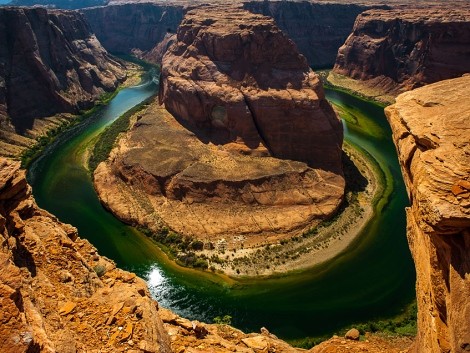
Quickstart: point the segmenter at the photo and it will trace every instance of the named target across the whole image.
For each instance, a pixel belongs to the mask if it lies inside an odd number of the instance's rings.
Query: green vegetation
[[[102,277],[107,271],[105,266],[100,264],[99,264],[95,266],[94,266],[93,270],[94,270],[98,277]]]
[[[356,324],[337,332],[338,336],[343,337],[348,330],[352,327],[354,327],[359,330],[360,334],[363,335],[367,332],[369,333],[382,334],[390,336],[409,336],[414,337],[417,333],[417,303],[415,301],[407,306],[403,313],[389,320],[375,320]],[[317,337],[308,337],[288,342],[296,347],[307,349],[309,349],[318,344],[330,338],[330,336],[321,336]]]
[[[185,237],[180,234],[174,232],[165,227],[163,227],[160,231],[156,233],[144,228],[138,229],[144,234],[154,240],[165,253],[180,266],[204,270],[209,269],[209,260],[206,255],[202,254],[200,255],[195,253],[195,251],[199,251],[203,249],[204,243],[198,240],[192,240],[188,237]]]
[[[61,134],[89,118],[94,114],[102,107],[108,104],[118,93],[119,89],[118,89],[113,92],[107,92],[101,95],[93,107],[85,111],[80,111],[78,115],[62,121],[59,125],[47,131],[47,133],[37,138],[35,144],[23,152],[20,157],[21,163],[23,168],[27,168],[35,159],[39,157],[46,147],[52,143]]]
[[[126,131],[129,127],[131,117],[148,106],[153,98],[152,96],[134,107],[123,114],[104,130],[95,144],[89,160],[89,168],[92,173],[95,170],[99,163],[107,159],[116,141],[119,134]]]
[[[219,316],[215,317],[213,320],[215,324],[224,325],[231,325],[232,323],[232,316],[228,315],[224,315],[223,317]]]

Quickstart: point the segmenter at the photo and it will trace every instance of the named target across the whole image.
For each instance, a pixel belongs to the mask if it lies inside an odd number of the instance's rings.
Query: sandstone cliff
[[[100,7],[87,9],[83,9],[82,12],[92,27],[94,32],[100,41],[107,50],[114,53],[128,54],[136,49],[146,52],[158,45],[165,37],[167,33],[175,33],[177,28],[180,23],[183,16],[183,6],[174,4],[159,4],[146,3],[142,4],[129,4],[111,5],[104,7]]]
[[[396,104],[387,108],[386,113],[391,126],[411,204],[407,211],[408,239],[417,270],[418,334],[416,346],[418,352],[467,352],[470,348],[470,260],[470,106],[470,76],[440,82],[399,95]]]
[[[212,7],[202,7],[187,13],[178,30],[176,43],[170,47],[163,59],[159,99],[174,116],[193,127],[207,130],[209,139],[217,144],[235,144],[280,158],[302,161],[316,168],[341,173],[342,124],[325,98],[321,83],[316,75],[311,71],[305,58],[298,51],[294,43],[277,27],[272,19],[236,8]]]
[[[19,169],[19,163],[0,158],[0,262],[0,290],[1,318],[0,351],[5,352],[122,352],[132,348],[136,352],[170,352],[170,341],[163,327],[163,323],[158,313],[158,304],[151,299],[145,282],[134,275],[116,268],[112,261],[98,255],[95,248],[86,240],[78,238],[76,229],[69,225],[60,223],[54,216],[38,208],[31,194],[31,189],[25,179],[25,171]]]
[[[457,77],[470,70],[469,50],[470,46],[470,11],[467,5],[457,4],[450,9],[446,7],[438,7],[402,8],[390,10],[371,10],[358,15],[353,31],[339,51],[333,71],[360,81],[365,81],[365,85],[380,89],[384,93],[395,95],[403,91],[445,79]]]
[[[356,18],[360,13],[370,8],[379,6],[349,3],[323,3],[308,1],[297,2],[293,1],[252,1],[244,3],[244,8],[250,12],[257,13],[272,17],[276,22],[277,26],[295,42],[300,52],[307,58],[309,65],[318,68],[332,67],[337,55],[338,49],[344,42],[351,32]]]
[[[160,97],[176,119],[154,103],[145,112],[138,114],[137,120],[126,137],[122,139],[109,161],[99,166],[95,173],[95,185],[104,204],[126,222],[143,225],[155,231],[166,225],[180,234],[196,237],[206,242],[226,241],[229,247],[258,246],[296,235],[331,215],[338,209],[344,194],[341,159],[342,126],[323,94],[321,84],[293,43],[276,27],[271,19],[239,9],[203,7],[189,12],[178,30],[177,41],[164,56]]]
[[[77,113],[82,109],[90,108],[98,97],[104,93],[113,91],[126,76],[125,69],[122,64],[113,59],[100,44],[81,15],[75,12],[49,10],[37,8],[32,9],[7,7],[0,9],[0,138],[1,154],[16,154],[22,149],[11,145],[29,146],[33,141],[20,136],[35,137],[36,131],[58,124],[57,119],[41,119],[60,113]]]

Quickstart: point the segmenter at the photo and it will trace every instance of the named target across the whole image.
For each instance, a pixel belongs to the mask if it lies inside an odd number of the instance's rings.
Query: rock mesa
[[[95,173],[95,185],[104,204],[126,222],[144,225],[155,230],[165,224],[177,232],[209,241],[228,240],[230,247],[239,247],[240,243],[253,246],[295,235],[329,217],[339,208],[344,192],[341,158],[342,134],[341,123],[324,97],[321,84],[293,43],[275,25],[272,19],[239,9],[202,7],[188,12],[178,30],[176,43],[170,47],[163,59],[160,98],[172,116],[154,104],[136,118],[136,122],[107,162],[100,165]]]
[[[416,346],[418,352],[467,352],[470,348],[470,301],[470,264],[469,260],[470,248],[470,108],[469,75],[451,80],[446,80],[402,94],[396,99],[396,104],[386,108],[386,114],[391,126],[411,204],[407,211],[407,235],[417,271],[418,331]]]

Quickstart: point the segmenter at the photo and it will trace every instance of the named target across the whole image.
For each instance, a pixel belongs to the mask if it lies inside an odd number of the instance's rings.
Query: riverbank
[[[338,74],[330,70],[326,70],[319,73],[325,85],[337,90],[360,97],[361,98],[373,101],[383,106],[395,103],[396,96],[400,93],[395,85],[389,78],[379,77],[365,81],[356,80],[346,76]]]
[[[356,239],[373,216],[376,201],[383,196],[385,180],[377,163],[367,152],[352,144],[345,144],[344,158],[347,189],[344,201],[337,215],[332,218],[298,230],[295,234],[254,242],[252,246],[236,246],[235,242],[212,241],[209,243],[182,235],[177,232],[162,226],[162,222],[154,208],[160,201],[150,194],[143,192],[140,187],[128,183],[115,176],[108,162],[101,164],[95,172],[94,184],[101,201],[112,213],[125,222],[139,227],[146,235],[155,240],[173,263],[177,266],[190,267],[224,274],[235,278],[277,276],[313,267],[332,259],[342,252]],[[116,150],[112,155],[121,154],[128,148],[127,140],[115,143],[116,133],[113,139],[105,141],[110,146],[115,146]],[[100,145],[106,135],[102,135],[96,145]],[[234,233],[230,237],[241,238],[239,234]],[[138,112],[140,117],[150,112],[145,112]],[[137,116],[130,119],[136,122]]]
[[[333,259],[347,249],[361,233],[364,228],[374,215],[374,208],[385,191],[383,175],[377,162],[369,155],[356,146],[346,143],[344,147],[346,162],[346,172],[361,181],[359,185],[350,186],[346,193],[345,201],[337,215],[330,219],[295,237],[272,244],[257,247],[238,249],[209,249],[198,250],[192,249],[191,253],[196,259],[193,263],[200,263],[199,268],[206,269],[235,278],[242,279],[253,277],[274,277],[283,276],[289,273],[302,271]],[[163,244],[157,240],[157,242],[168,257],[177,266],[182,266],[180,257],[172,243]],[[152,237],[151,232],[146,233]]]
[[[93,107],[77,115],[69,114],[59,114],[55,116],[43,119],[37,122],[37,125],[41,125],[34,134],[28,137],[19,136],[23,144],[21,148],[16,148],[14,154],[9,156],[10,158],[19,159],[23,168],[27,168],[33,160],[39,157],[47,146],[54,142],[56,138],[65,132],[93,115],[102,107],[108,105],[121,89],[137,85],[141,80],[143,75],[146,71],[140,66],[130,62],[126,62],[126,71],[127,77],[125,81],[121,83],[115,91],[106,93],[100,96],[95,102]]]

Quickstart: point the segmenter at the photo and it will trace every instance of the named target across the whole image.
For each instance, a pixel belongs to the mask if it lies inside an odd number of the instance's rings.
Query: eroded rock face
[[[358,15],[353,31],[344,44],[338,51],[334,72],[345,75],[357,80],[370,81],[370,86],[380,86],[384,91],[396,94],[400,92],[445,79],[458,77],[470,70],[469,50],[470,46],[470,11],[467,5],[455,4],[452,9],[445,7],[433,6],[417,8],[404,8],[389,10],[371,10]]]
[[[137,4],[123,4],[85,9],[81,11],[89,22],[95,34],[106,49],[114,53],[128,54],[137,49],[144,52],[151,50],[164,40],[167,33],[175,33],[177,28],[180,23],[183,16],[184,9],[182,5],[172,4],[151,3]]]
[[[337,55],[338,49],[344,42],[351,32],[356,18],[360,13],[374,6],[374,5],[346,3],[322,3],[310,1],[251,1],[243,3],[244,8],[251,12],[271,16],[282,31],[286,33],[296,44],[299,50],[307,59],[310,66],[316,68],[333,67]]]
[[[0,8],[0,120],[1,140],[15,144],[14,134],[25,135],[30,130],[34,130],[37,119],[51,116],[58,113],[76,113],[80,110],[90,108],[98,97],[104,93],[113,91],[126,76],[125,68],[108,54],[91,32],[83,17],[76,12],[47,10],[39,8],[8,8]]]
[[[160,92],[160,100],[173,115],[193,127],[205,129],[214,143],[221,144],[233,143],[245,146],[250,150],[265,150],[273,157],[302,161],[316,168],[341,173],[342,124],[326,100],[319,79],[310,69],[304,56],[299,53],[294,43],[279,30],[272,19],[235,8],[202,8],[188,12],[178,30],[176,43],[169,48],[163,59]]]
[[[95,248],[87,241],[79,238],[74,227],[61,223],[52,215],[37,207],[25,178],[25,171],[19,169],[19,163],[0,158],[0,303],[1,307],[0,342],[0,352],[74,352],[78,351],[97,352],[117,352],[128,351],[131,347],[136,352],[170,352],[170,342],[159,314],[158,304],[151,298],[145,282],[131,273],[117,269],[112,261],[98,255]]]
[[[385,109],[391,126],[411,204],[407,210],[408,236],[410,246],[417,270],[418,334],[416,346],[418,352],[466,352],[470,347],[470,301],[470,263],[469,259],[470,249],[470,105],[470,76],[440,82],[399,95],[396,104]]]

